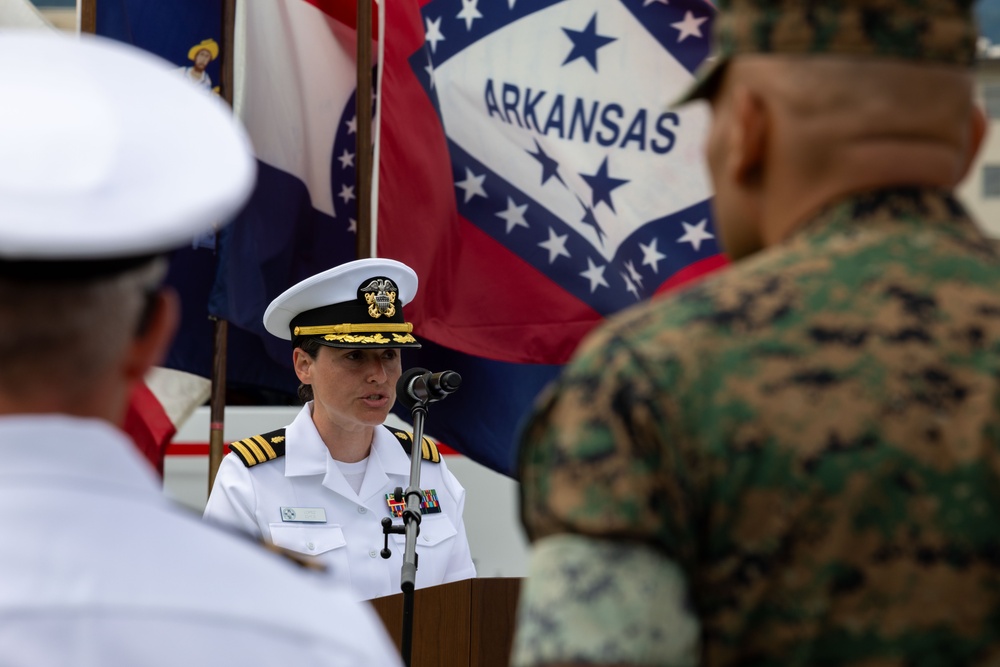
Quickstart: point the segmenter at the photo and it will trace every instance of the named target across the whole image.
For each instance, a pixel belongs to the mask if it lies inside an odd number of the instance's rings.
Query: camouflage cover
[[[912,189],[891,189],[858,196],[833,205],[788,240],[741,262],[677,296],[635,307],[592,334],[528,424],[521,443],[522,519],[532,539],[568,533],[644,543],[677,562],[685,572],[703,631],[703,665],[1000,665],[1000,257],[949,193]]]
[[[732,57],[743,54],[790,54],[803,55],[834,54],[853,56],[898,58],[913,61],[971,67],[975,60],[978,31],[973,12],[974,0],[716,0],[718,14],[713,23],[714,55],[698,74],[696,85],[681,101],[709,97],[717,84],[724,66]]]

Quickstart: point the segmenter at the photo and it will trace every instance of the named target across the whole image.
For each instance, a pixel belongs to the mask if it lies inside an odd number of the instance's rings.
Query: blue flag
[[[95,4],[97,34],[131,44],[155,54],[174,64],[178,74],[212,94],[221,94],[222,0],[173,0],[169,2],[154,2],[150,0],[102,0]],[[165,367],[210,377],[213,369],[214,325],[210,317],[208,304],[220,265],[216,235],[209,234],[191,240],[190,246],[173,252],[166,282],[181,295],[181,322],[177,337],[164,362]],[[282,396],[295,390],[294,376],[290,377],[285,362],[270,359],[261,336],[231,326],[227,347],[227,381],[232,390],[249,389],[257,399],[264,390],[265,395]],[[202,172],[207,180],[212,178],[214,165],[192,164],[191,168]]]

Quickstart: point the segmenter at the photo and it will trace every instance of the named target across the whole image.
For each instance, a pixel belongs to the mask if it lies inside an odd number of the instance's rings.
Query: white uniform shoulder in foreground
[[[0,418],[0,505],[12,510],[0,514],[0,570],[0,655],[6,667],[141,665],[398,665],[402,664],[374,611],[323,575],[302,571],[247,540],[212,528],[165,501],[152,474],[122,433],[102,422],[49,415]]]

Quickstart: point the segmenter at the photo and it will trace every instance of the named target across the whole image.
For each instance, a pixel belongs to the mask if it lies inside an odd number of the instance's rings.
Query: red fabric
[[[146,458],[162,479],[164,472],[164,459],[167,446],[176,432],[176,428],[152,391],[143,383],[138,383],[134,389],[129,404],[122,429],[129,435],[142,455]]]
[[[697,280],[718,269],[720,269],[730,264],[724,255],[717,255],[690,265],[680,270],[673,276],[662,284],[657,291],[657,295],[660,295]]]

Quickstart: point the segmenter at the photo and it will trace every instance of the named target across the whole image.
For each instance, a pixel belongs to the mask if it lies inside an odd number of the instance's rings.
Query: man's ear
[[[974,104],[971,111],[969,122],[969,140],[962,167],[955,182],[956,185],[964,179],[973,165],[986,136],[989,124],[984,109],[978,104]]]
[[[179,297],[171,288],[162,288],[153,295],[145,325],[132,341],[126,356],[124,369],[127,380],[131,382],[141,380],[150,368],[160,363],[166,355],[178,327],[180,315]]]
[[[728,159],[730,174],[734,182],[744,187],[754,187],[759,184],[766,156],[768,137],[770,126],[767,109],[759,95],[745,86],[738,86],[733,90],[732,111],[733,121],[730,125],[730,154]]]

